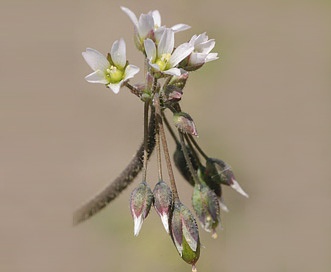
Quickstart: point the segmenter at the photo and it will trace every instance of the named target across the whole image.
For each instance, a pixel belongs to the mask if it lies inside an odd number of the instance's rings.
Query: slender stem
[[[132,93],[138,97],[140,98],[142,95],[142,91],[141,91],[127,82],[123,84],[126,86],[129,90],[130,88],[131,93]]]
[[[164,154],[167,167],[171,186],[173,195],[174,201],[179,201],[179,198],[177,189],[173,172],[172,168],[171,161],[167,144],[166,137],[163,125],[161,111],[159,95],[157,92],[154,96],[154,103],[156,115],[156,118],[159,128]]]
[[[189,135],[189,137],[190,141],[191,141],[202,156],[203,156],[207,161],[208,157],[203,151],[197,143],[192,135]]]
[[[152,93],[155,93],[157,89],[157,82],[158,82],[157,78],[153,77],[153,80]]]
[[[75,211],[73,215],[73,224],[76,225],[88,219],[101,210],[105,207],[121,193],[131,183],[141,170],[143,166],[142,160],[144,151],[144,143],[142,143],[137,151],[135,155],[127,166],[117,178],[110,184],[95,196],[88,201]],[[150,118],[149,127],[148,156],[150,157],[155,145],[155,118],[154,109],[152,106],[152,112]]]
[[[163,85],[163,87],[166,87],[169,83],[173,76],[168,76],[170,77],[167,77]]]
[[[149,136],[148,127],[148,119],[149,105],[149,101],[148,101],[144,103],[144,147],[143,164],[143,168],[142,181],[146,181],[147,173],[147,169],[148,151],[148,134]]]
[[[186,133],[184,136],[186,141],[188,144],[190,148],[191,154],[194,156],[195,160],[199,165],[199,166],[203,166],[202,165],[200,161],[199,157],[194,148],[192,144],[190,139]]]
[[[192,176],[194,180],[195,184],[200,184],[200,182],[196,172],[194,169],[190,159],[189,156],[186,145],[185,144],[183,133],[179,130],[178,130],[180,141],[182,149],[187,165]]]
[[[163,180],[162,168],[161,157],[160,138],[159,129],[158,124],[156,124],[155,133],[156,152],[157,156],[157,161],[158,177],[159,181],[162,180]],[[156,117],[156,123],[158,122]]]
[[[180,143],[171,126],[164,113],[165,112],[162,112],[162,116],[165,124],[169,132],[176,143],[176,144],[180,144]]]

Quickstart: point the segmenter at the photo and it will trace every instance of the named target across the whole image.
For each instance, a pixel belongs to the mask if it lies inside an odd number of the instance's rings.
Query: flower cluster
[[[196,271],[195,265],[200,255],[200,241],[197,223],[192,213],[180,200],[172,167],[172,161],[184,178],[193,186],[192,201],[192,207],[202,228],[208,232],[212,232],[212,237],[216,238],[216,229],[220,224],[221,210],[228,211],[223,199],[222,186],[229,186],[244,196],[248,197],[235,178],[230,166],[222,160],[209,157],[203,151],[194,138],[198,133],[193,118],[187,113],[182,111],[180,104],[190,72],[198,70],[206,63],[218,59],[218,53],[211,52],[216,43],[204,33],[192,37],[189,41],[179,45],[175,45],[175,33],[191,28],[185,24],[178,24],[171,27],[162,26],[160,13],[156,10],[140,15],[139,19],[131,10],[125,7],[121,7],[122,11],[127,15],[134,25],[134,39],[137,49],[143,54],[146,67],[145,82],[131,85],[129,82],[140,70],[137,66],[130,64],[126,57],[126,44],[122,38],[114,42],[109,53],[105,56],[96,50],[88,48],[82,54],[88,65],[92,68],[93,72],[85,77],[88,82],[103,84],[117,94],[122,87],[126,87],[144,103],[144,140],[141,153],[137,153],[137,157],[124,173],[106,193],[101,193],[96,199],[86,204],[79,213],[78,223],[89,217],[102,208],[114,198],[132,181],[139,171],[143,171],[141,183],[132,191],[130,198],[130,208],[134,223],[134,236],[138,235],[145,220],[153,206],[160,217],[165,230],[170,236],[179,254],[184,261],[192,265],[192,271]],[[154,146],[156,146],[158,171],[158,181],[152,191],[147,182],[147,163]],[[168,150],[165,128],[169,131],[176,145],[172,160]],[[166,183],[162,173],[162,149],[164,154],[166,167],[168,170],[170,186]],[[174,127],[169,122],[165,114],[166,109],[170,111],[173,116]]]

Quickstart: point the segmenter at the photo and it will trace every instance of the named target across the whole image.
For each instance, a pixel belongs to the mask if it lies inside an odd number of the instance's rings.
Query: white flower
[[[91,48],[87,48],[82,54],[85,60],[94,72],[86,76],[85,78],[88,82],[93,83],[99,83],[104,84],[111,89],[114,93],[118,93],[122,84],[129,79],[139,72],[139,68],[133,65],[128,65],[126,58],[126,46],[124,41],[125,40],[121,39],[114,42],[111,49],[110,56],[108,59],[102,54],[96,50]]]
[[[163,26],[161,26],[161,16],[158,10],[151,11],[146,14],[140,14],[139,20],[133,12],[129,9],[125,7],[120,7],[129,17],[134,25],[135,31],[135,41],[136,45],[139,50],[144,51],[144,41],[148,38],[158,43],[162,34],[166,28]],[[183,31],[190,28],[190,26],[183,24],[177,24],[170,28],[175,32]]]
[[[195,47],[192,53],[185,62],[185,65],[183,62],[183,68],[192,71],[190,70],[195,70],[201,67],[204,63],[218,59],[218,54],[216,53],[210,53],[210,51],[214,48],[215,44],[215,43],[214,39],[212,39],[208,40],[208,36],[205,34],[207,33],[203,33],[199,35],[194,35],[188,43]]]
[[[181,72],[179,68],[176,68],[177,64],[189,55],[194,49],[193,45],[186,43],[179,45],[173,52],[174,46],[174,31],[168,28],[164,30],[157,47],[151,39],[145,39],[144,43],[146,54],[150,65],[155,71],[170,75],[180,76]]]

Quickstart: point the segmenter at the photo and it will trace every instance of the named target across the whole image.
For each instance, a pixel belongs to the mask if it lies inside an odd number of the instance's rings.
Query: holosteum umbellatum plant
[[[126,58],[126,45],[123,38],[114,42],[110,52],[106,57],[94,49],[88,48],[82,54],[88,65],[92,68],[93,72],[85,77],[88,82],[103,84],[117,94],[122,87],[126,87],[144,103],[144,133],[143,142],[131,161],[121,174],[109,186],[77,210],[74,214],[74,225],[84,221],[102,209],[114,199],[133,181],[140,171],[142,171],[142,179],[140,183],[133,191],[130,198],[130,208],[134,223],[134,236],[138,235],[145,219],[153,205],[160,218],[166,231],[170,236],[179,254],[184,261],[192,265],[192,271],[197,271],[195,266],[200,254],[200,241],[197,223],[192,213],[180,200],[173,171],[166,137],[165,128],[169,131],[176,144],[176,149],[173,155],[173,162],[186,181],[193,185],[192,204],[193,208],[202,228],[216,238],[216,229],[220,224],[220,210],[229,211],[223,202],[222,185],[229,186],[244,196],[248,197],[236,180],[230,166],[222,160],[208,157],[200,147],[194,137],[198,135],[195,124],[191,116],[181,110],[180,102],[183,97],[183,91],[190,72],[198,70],[206,63],[218,59],[218,53],[210,53],[216,43],[204,33],[194,36],[187,42],[175,47],[175,33],[190,28],[187,24],[177,24],[170,28],[161,25],[161,17],[157,10],[139,16],[139,20],[132,11],[122,6],[123,11],[127,14],[134,25],[134,39],[136,47],[143,55],[145,60],[144,64],[145,82],[132,85],[128,81],[141,70],[136,66],[129,64]],[[147,165],[150,155],[156,146],[158,181],[152,191],[147,182]],[[170,186],[165,181],[162,171],[162,151],[164,155]],[[172,114],[175,128],[172,127],[164,113],[168,109]]]

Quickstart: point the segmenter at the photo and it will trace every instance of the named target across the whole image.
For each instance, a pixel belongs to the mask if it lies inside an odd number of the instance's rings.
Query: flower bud
[[[243,190],[239,184],[235,179],[235,177],[231,169],[231,166],[221,160],[212,158],[208,158],[206,162],[206,171],[205,171],[208,176],[210,176],[213,181],[219,184],[223,184],[229,186],[245,197],[248,197],[248,194]]]
[[[200,166],[197,173],[198,173],[199,180],[203,183],[204,183],[215,193],[219,200],[219,205],[222,210],[226,212],[229,212],[229,210],[225,204],[222,195],[222,189],[221,184],[213,179],[213,175],[212,177],[209,172],[207,172],[205,167],[201,166]]]
[[[200,255],[200,244],[198,228],[194,217],[188,208],[186,208],[180,201],[175,201],[174,206],[173,212],[171,220],[170,230],[171,230],[170,234],[178,252],[183,260],[188,263],[193,265],[194,270],[195,268],[195,264],[198,260]]]
[[[187,71],[183,70],[181,70],[181,75],[179,76],[173,76],[170,81],[169,84],[170,85],[176,86],[179,90],[183,90],[183,88],[184,88],[189,75],[189,73]]]
[[[138,236],[144,220],[147,216],[150,210],[151,206],[153,202],[153,194],[150,188],[145,181],[144,181],[139,184],[137,188],[135,188],[131,194],[130,201],[130,208],[132,216],[134,220],[134,236]]]
[[[155,186],[154,191],[153,189],[154,201],[154,205],[155,209],[161,218],[162,222],[167,233],[169,233],[169,219],[172,207],[172,192],[168,185],[163,181],[161,179]]]
[[[189,114],[182,112],[178,112],[180,113],[175,113],[173,116],[173,118],[175,125],[181,132],[189,134],[196,136],[198,135],[196,128],[196,127],[193,120]]]
[[[208,232],[213,232],[213,237],[217,238],[215,230],[220,222],[220,209],[219,202],[217,196],[205,183],[195,185],[192,197],[192,205],[200,222],[203,229]]]
[[[179,67],[180,67],[187,71],[194,71],[198,69],[203,66],[206,62],[209,62],[218,59],[218,54],[216,53],[210,53],[210,52],[214,47],[216,42],[212,39],[208,39],[207,33],[203,33],[199,35],[194,35],[188,43],[195,47],[193,51],[190,55],[180,62]]]
[[[168,104],[175,103],[179,102],[181,99],[183,93],[181,89],[174,85],[168,85],[165,87],[164,94],[164,99],[163,97],[164,102]]]
[[[180,144],[177,144],[176,149],[173,155],[173,159],[176,167],[181,174],[184,178],[187,182],[188,181],[193,187],[195,183],[193,178],[189,170]],[[187,148],[190,160],[194,169],[194,170],[198,170],[199,165],[192,153],[192,149],[188,146],[185,148]]]

